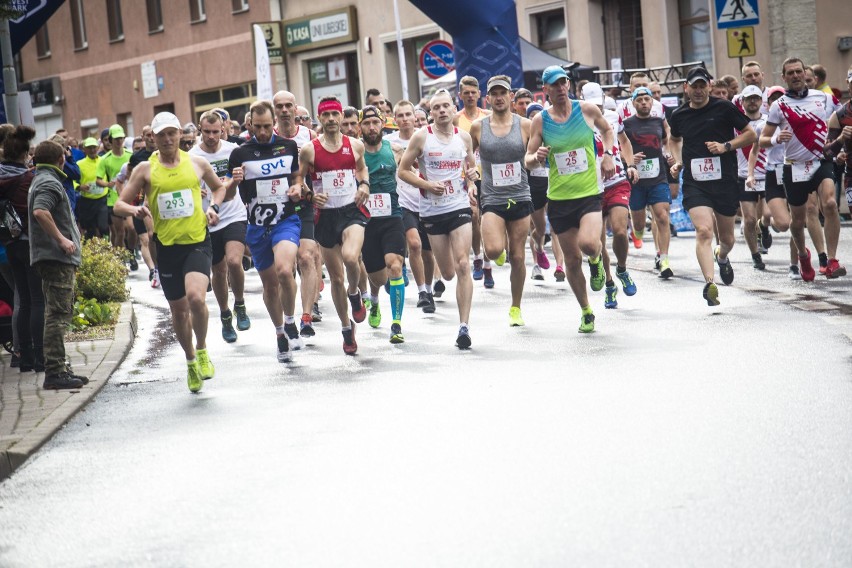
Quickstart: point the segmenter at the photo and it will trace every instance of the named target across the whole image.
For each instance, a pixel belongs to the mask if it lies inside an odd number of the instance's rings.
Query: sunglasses
[[[294,116],[295,120],[304,121],[302,122],[307,122],[311,120],[311,117],[308,115],[303,115],[301,116]]]
[[[190,147],[194,145],[194,141],[192,140],[182,140],[179,142],[180,146],[188,146]]]

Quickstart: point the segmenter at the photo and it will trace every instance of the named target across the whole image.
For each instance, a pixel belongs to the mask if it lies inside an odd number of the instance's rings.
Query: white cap
[[[609,96],[605,96],[604,102],[603,106],[605,110],[610,110],[615,111],[617,110],[617,106],[615,100]]]
[[[583,100],[596,105],[602,106],[604,103],[604,95],[601,87],[598,83],[592,82],[588,82],[582,88],[582,94]]]
[[[759,87],[755,85],[748,85],[743,89],[741,93],[741,97],[744,98],[755,96],[763,97],[763,94]]]
[[[176,128],[179,132],[182,127],[180,121],[173,113],[167,112],[161,112],[154,117],[151,123],[151,127],[154,134],[157,134],[167,128]]]

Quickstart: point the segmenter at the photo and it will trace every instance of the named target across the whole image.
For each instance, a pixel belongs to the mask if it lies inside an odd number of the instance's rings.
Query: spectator
[[[62,184],[68,197],[72,211],[76,215],[76,207],[79,196],[79,194],[74,185],[79,184],[81,177],[81,173],[70,149],[66,145],[66,139],[59,134],[52,136],[51,140],[63,147],[63,151],[65,156],[65,162],[63,165],[63,172],[66,177],[62,180]]]
[[[739,83],[736,78],[732,75],[725,75],[720,78],[720,80],[725,82],[727,86],[727,96],[728,100],[732,100],[739,92]]]
[[[827,81],[827,70],[820,64],[816,64],[812,66],[812,71],[816,81],[815,89],[820,90],[830,95],[834,95],[834,91],[829,85]]]

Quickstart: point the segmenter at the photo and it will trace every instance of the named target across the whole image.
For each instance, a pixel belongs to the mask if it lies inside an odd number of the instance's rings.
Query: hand
[[[754,188],[755,186],[755,179],[753,174],[748,176],[747,177],[745,183],[746,186],[750,188]]]
[[[206,214],[209,226],[216,226],[220,220],[218,215],[211,207],[207,209]]]
[[[144,205],[137,207],[135,212],[134,212],[133,216],[137,218],[142,219],[150,215],[149,209]]]
[[[842,131],[841,134],[840,138],[845,141],[852,139],[852,126],[845,126]]]
[[[324,208],[328,201],[328,195],[324,193],[320,192],[314,194],[313,202],[316,206],[320,208]]]
[[[645,154],[642,152],[635,152],[633,156],[633,165],[638,164],[643,160],[645,159]]]
[[[727,152],[723,143],[715,142],[706,142],[705,144],[707,148],[712,154],[719,155],[723,154]]]
[[[110,188],[114,188],[116,184],[116,181],[114,180],[109,182],[108,182],[107,186]]]
[[[668,165],[671,167],[672,166],[675,164],[675,160],[673,156],[671,155],[666,155],[665,157]]]
[[[468,169],[466,172],[466,179],[471,182],[474,182],[480,179],[479,173],[478,173],[477,169],[473,168],[475,169]]]
[[[469,203],[472,208],[475,208],[479,206],[476,197],[476,185],[472,185],[468,187],[468,192]]]
[[[601,173],[604,180],[610,179],[614,176],[616,171],[613,157],[607,154],[605,154],[601,163]]]
[[[207,187],[205,186],[207,185],[202,185],[200,192],[202,197],[202,198],[206,198],[208,196],[209,192]]]
[[[438,181],[429,181],[430,187],[427,187],[425,190],[435,195],[440,196],[444,194],[446,189],[443,183]]]
[[[631,183],[637,183],[640,178],[639,173],[634,166],[629,166],[626,171],[626,175]]]
[[[290,186],[290,187],[287,193],[288,196],[291,201],[296,202],[300,201],[302,198],[302,183],[299,184]]]
[[[839,165],[845,165],[847,162],[847,154],[845,151],[841,151],[836,158],[836,163]]]
[[[68,239],[63,236],[60,242],[60,247],[66,255],[71,255],[78,249],[74,242]]]
[[[670,171],[672,177],[677,178],[679,173],[683,168],[683,164],[681,163],[676,162],[671,166]]]
[[[355,203],[357,206],[361,206],[365,204],[370,195],[369,190],[366,185],[360,184],[356,190],[355,199]]]
[[[550,152],[550,146],[540,146],[536,153],[536,158],[540,164],[544,164]]]
[[[785,143],[792,139],[793,135],[791,131],[787,130],[783,130],[778,133],[778,135],[777,139],[779,143]]]
[[[242,167],[237,167],[233,169],[232,174],[232,179],[237,183],[241,183],[244,179],[244,171]]]

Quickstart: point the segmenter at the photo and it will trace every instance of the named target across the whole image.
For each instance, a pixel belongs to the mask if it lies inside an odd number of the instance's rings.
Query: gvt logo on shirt
[[[273,176],[284,176],[292,174],[292,168],[293,156],[288,155],[266,160],[251,161],[243,163],[244,174],[244,178],[248,180]]]

